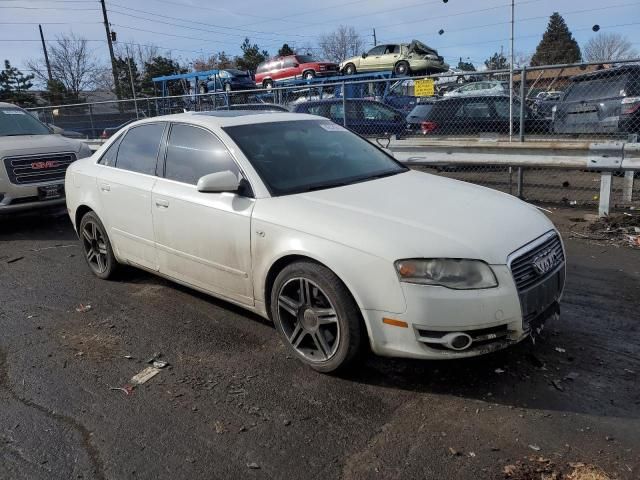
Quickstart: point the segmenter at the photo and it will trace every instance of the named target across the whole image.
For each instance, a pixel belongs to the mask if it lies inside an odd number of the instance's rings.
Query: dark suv
[[[599,133],[610,133],[627,134],[640,132],[640,65],[627,65],[602,70],[573,77],[570,85],[554,109],[553,116],[553,129],[555,133],[566,134]]]

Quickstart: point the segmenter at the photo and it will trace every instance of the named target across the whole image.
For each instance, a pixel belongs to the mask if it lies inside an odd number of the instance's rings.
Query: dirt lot
[[[419,362],[371,357],[347,377],[320,376],[289,357],[271,325],[236,308],[136,270],[128,270],[120,281],[104,282],[91,276],[67,217],[53,214],[0,221],[0,479],[125,479],[334,478],[459,479],[640,478],[640,251],[565,237],[568,251],[568,280],[560,323],[549,325],[545,340],[477,359],[451,362]],[[158,351],[171,364],[129,396],[120,390]],[[569,215],[556,210],[552,216],[570,231]],[[591,467],[597,468],[597,476],[581,475]]]

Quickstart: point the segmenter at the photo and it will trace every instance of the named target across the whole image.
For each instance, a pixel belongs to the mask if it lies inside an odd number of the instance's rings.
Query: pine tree
[[[284,43],[278,52],[278,56],[287,56],[292,55],[295,53],[294,52],[289,46],[287,43]]]
[[[503,70],[509,68],[509,64],[506,57],[500,52],[496,52],[489,58],[484,62],[487,69],[491,71],[494,70]]]
[[[34,84],[30,81],[34,79],[34,74],[24,75],[18,68],[11,66],[9,59],[4,61],[4,69],[0,71],[0,101],[4,101],[26,106],[32,104],[33,100],[33,96],[27,92]]]
[[[579,46],[569,30],[563,18],[558,12],[554,12],[551,16],[546,30],[531,60],[531,66],[563,64],[579,62],[582,58]]]

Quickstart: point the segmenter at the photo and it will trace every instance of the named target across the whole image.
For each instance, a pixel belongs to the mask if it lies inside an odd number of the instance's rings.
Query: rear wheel
[[[271,89],[273,86],[273,81],[270,79],[265,79],[262,84],[264,88],[269,89]]]
[[[316,77],[315,71],[311,70],[310,71],[306,71],[303,75],[303,79],[308,80],[310,80]]]
[[[456,82],[457,84],[461,84],[465,83],[465,78],[463,76],[459,76],[458,78],[457,76]]]
[[[118,264],[112,249],[106,230],[97,215],[93,212],[88,212],[83,217],[81,221],[79,231],[86,260],[92,272],[98,277],[104,279],[112,278],[118,268]]]
[[[350,63],[346,65],[343,70],[344,74],[348,75],[352,75],[356,73],[356,68],[354,64]]]
[[[311,262],[296,262],[284,268],[276,278],[271,295],[271,314],[277,329],[292,352],[301,360],[315,370],[326,373],[334,372],[347,366],[357,355],[360,349],[363,334],[361,314],[358,307],[346,287],[336,275],[325,267]]]
[[[397,75],[408,75],[410,72],[410,67],[408,62],[404,61],[400,61],[395,65],[394,69],[394,73]]]

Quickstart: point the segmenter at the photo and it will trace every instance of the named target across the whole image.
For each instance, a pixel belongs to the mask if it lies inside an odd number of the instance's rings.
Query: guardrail
[[[500,166],[510,169],[509,174],[515,174],[516,196],[523,197],[525,169],[562,169],[576,171],[584,171],[600,174],[600,186],[598,198],[599,216],[605,216],[610,213],[614,172],[624,172],[621,193],[621,203],[632,203],[634,199],[634,177],[640,169],[640,143],[614,141],[610,142],[507,142],[487,140],[470,141],[466,140],[431,140],[415,139],[391,140],[386,148],[392,152],[395,158],[409,166],[433,167],[440,168],[453,166],[468,169]],[[570,184],[567,180],[562,184]]]

